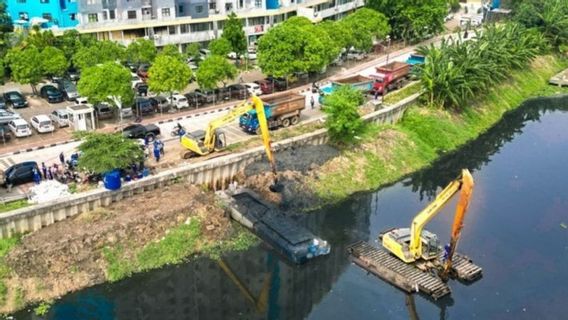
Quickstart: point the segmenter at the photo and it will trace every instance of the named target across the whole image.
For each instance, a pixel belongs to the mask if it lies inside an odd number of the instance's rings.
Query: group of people
[[[41,163],[41,167],[36,169],[35,167],[33,170],[33,179],[36,184],[38,184],[43,180],[56,180],[60,182],[65,183],[71,181],[77,181],[79,177],[75,169],[80,154],[76,153],[72,154],[70,160],[66,161],[63,151],[59,155],[59,163],[54,163],[48,166],[43,162]]]

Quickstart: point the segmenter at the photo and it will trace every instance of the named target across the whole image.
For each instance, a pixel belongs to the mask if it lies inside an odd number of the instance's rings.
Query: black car
[[[148,92],[148,85],[145,83],[136,83],[135,87],[134,88],[136,94],[142,96],[147,96]]]
[[[46,85],[40,88],[40,96],[44,98],[50,103],[58,103],[63,101],[63,95],[59,89],[52,85]]]
[[[229,100],[231,99],[231,94],[230,89],[229,89],[226,87],[222,88],[216,88],[214,91],[216,95],[218,101]]]
[[[286,79],[282,78],[277,78],[270,76],[264,79],[275,84],[274,85],[274,87],[276,90],[277,91],[284,91],[288,88],[287,87]]]
[[[190,92],[192,93],[187,93],[183,95],[188,99],[188,103],[189,105],[194,107],[203,105],[207,103],[207,100],[205,96],[201,94],[199,94],[195,92]]]
[[[131,139],[146,139],[149,141],[153,141],[156,137],[160,135],[160,129],[156,125],[150,124],[145,126],[140,124],[134,124],[128,126],[123,129],[122,133],[124,137]]]
[[[195,89],[196,96],[197,95],[202,95],[207,103],[213,103],[216,101],[217,97],[214,91],[215,90],[207,90],[199,89]]]
[[[158,95],[158,96],[153,97],[149,98],[150,101],[153,107],[155,112],[168,112],[171,106],[167,98]]]
[[[25,162],[19,163],[8,168],[4,173],[4,177],[3,186],[12,185],[13,186],[33,181],[33,171],[34,167],[39,172],[38,164],[34,161],[29,161]]]
[[[247,95],[247,89],[244,85],[240,84],[234,84],[227,86],[227,88],[230,92],[230,94],[231,98],[236,99],[243,100],[241,99],[246,99]]]
[[[136,115],[145,115],[154,113],[155,109],[150,99],[139,97],[138,96],[135,100],[134,107],[133,105],[133,110]]]
[[[6,104],[10,104],[14,108],[23,108],[28,106],[28,103],[22,94],[18,91],[10,91],[4,93],[3,96],[5,100]]]

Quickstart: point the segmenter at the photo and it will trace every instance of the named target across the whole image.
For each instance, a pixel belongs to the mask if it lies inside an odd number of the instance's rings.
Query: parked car
[[[133,73],[131,75],[131,84],[133,89],[137,87],[135,86],[140,83],[144,83],[140,77],[137,74]]]
[[[0,96],[0,109],[5,109],[7,108],[5,100],[3,96]]]
[[[26,137],[32,135],[32,131],[28,123],[28,122],[21,118],[16,119],[12,120],[8,123],[8,127],[13,134],[17,137]]]
[[[9,185],[14,186],[30,182],[33,182],[33,171],[34,169],[39,171],[38,164],[34,161],[28,161],[16,164],[10,167],[4,171],[4,180],[2,184],[5,187]]]
[[[206,104],[206,97],[202,94],[194,92],[190,92],[192,93],[187,93],[183,95],[187,98],[189,106],[195,107],[201,105]]]
[[[259,80],[254,82],[259,85],[261,90],[263,94],[270,94],[274,92],[274,85],[271,81],[265,79],[263,80]]]
[[[351,48],[347,53],[347,59],[350,60],[354,60],[359,61],[364,59],[368,56],[367,55],[365,52],[357,50],[353,48]]]
[[[242,84],[232,84],[226,87],[230,91],[231,97],[231,98],[240,100],[244,99],[248,96],[248,92],[246,87]]]
[[[226,87],[222,88],[217,88],[213,91],[216,95],[218,101],[230,100],[231,98],[231,94],[230,90]]]
[[[120,120],[120,117],[122,117],[122,119],[127,118],[133,117],[134,113],[132,109],[132,108],[127,107],[123,107],[117,112]]]
[[[89,105],[88,100],[86,97],[79,97],[75,99],[75,104],[78,105],[86,104]]]
[[[254,95],[259,96],[263,94],[259,85],[255,83],[244,83],[243,85],[245,86],[247,90],[250,95]]]
[[[80,80],[80,72],[78,69],[71,67],[73,68],[69,68],[67,72],[67,76],[68,76],[70,80],[76,82]]]
[[[58,88],[62,93],[65,99],[69,101],[76,100],[79,96],[76,85],[70,80],[64,78],[57,82]]]
[[[133,62],[126,62],[125,65],[132,73],[136,73],[138,69],[141,66],[137,63]]]
[[[167,112],[170,108],[171,105],[166,97],[159,95],[154,97],[149,98],[150,101],[153,107],[155,112]]]
[[[17,113],[15,113],[7,110],[1,109],[0,110],[0,124],[6,124],[11,121],[15,119],[19,119],[22,117]]]
[[[142,78],[142,79],[146,79],[148,76],[148,71],[150,67],[150,65],[148,64],[141,64],[138,69],[136,73],[138,73],[136,74]]]
[[[6,143],[10,141],[12,137],[12,133],[11,132],[7,125],[3,124],[0,124],[0,143]]]
[[[257,57],[257,53],[255,49],[248,48],[250,49],[247,50],[246,57],[250,60],[255,60]]]
[[[207,49],[199,49],[199,53],[200,53],[202,59],[204,59],[210,56],[211,55],[211,51]]]
[[[178,109],[187,108],[189,107],[189,105],[187,97],[184,96],[179,94],[175,94],[170,97],[167,98],[169,103],[173,106],[174,106]]]
[[[136,115],[140,116],[141,115],[145,115],[149,114],[154,113],[155,110],[154,107],[149,99],[141,97],[136,97],[135,100],[134,104],[132,107]]]
[[[111,106],[106,103],[101,103],[94,105],[94,109],[96,117],[100,120],[107,119],[111,119],[113,116],[113,111],[111,107]]]
[[[227,54],[227,58],[234,60],[238,59],[237,58],[237,56],[236,52],[230,52]]]
[[[127,126],[123,129],[122,133],[124,137],[131,139],[142,139],[146,138],[150,141],[153,141],[156,137],[160,135],[160,129],[156,125],[150,124],[145,126],[140,124],[135,124]]]
[[[205,98],[206,103],[213,103],[215,102],[217,98],[215,93],[214,90],[207,90],[199,89],[195,89],[195,93],[203,95]]]
[[[55,109],[50,115],[50,119],[60,128],[69,126],[69,114],[67,110],[65,109]]]
[[[33,128],[35,128],[38,133],[49,133],[55,131],[55,129],[52,120],[46,115],[37,115],[32,117],[30,121]]]
[[[13,90],[15,91],[9,91],[4,93],[3,96],[6,102],[6,104],[8,104],[12,106],[12,108],[23,108],[28,106],[28,103],[24,96],[18,91]]]
[[[56,103],[63,102],[63,94],[53,85],[51,85],[47,84],[49,85],[44,85],[40,90],[40,96],[47,100],[50,103]]]
[[[138,95],[143,96],[147,96],[148,92],[148,85],[145,83],[136,83],[134,89],[135,93]]]

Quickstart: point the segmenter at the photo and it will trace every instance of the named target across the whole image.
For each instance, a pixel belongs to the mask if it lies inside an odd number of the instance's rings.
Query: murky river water
[[[239,254],[230,254],[223,259],[226,272],[214,261],[203,259],[133,277],[117,284],[99,286],[66,296],[52,307],[47,319],[383,319],[448,319],[568,319],[568,158],[568,98],[533,100],[508,116],[489,132],[457,153],[444,157],[433,167],[376,192],[357,195],[339,205],[301,218],[307,226],[332,244],[332,255],[300,267],[289,265],[262,245]],[[374,242],[379,232],[391,227],[407,226],[415,214],[430,201],[432,195],[457,175],[462,167],[471,169],[476,183],[473,198],[458,251],[466,253],[484,269],[484,278],[468,287],[456,282],[451,283],[452,296],[435,302],[418,295],[412,298],[349,263],[345,250],[346,245],[360,239]],[[448,242],[455,199],[426,227]],[[34,319],[30,312],[15,315],[19,319]]]

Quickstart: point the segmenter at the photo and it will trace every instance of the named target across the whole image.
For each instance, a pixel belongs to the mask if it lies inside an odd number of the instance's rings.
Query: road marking
[[[0,168],[4,170],[11,166],[15,164],[15,161],[11,158],[4,158],[0,159]]]

